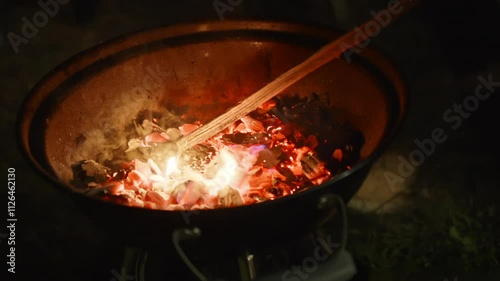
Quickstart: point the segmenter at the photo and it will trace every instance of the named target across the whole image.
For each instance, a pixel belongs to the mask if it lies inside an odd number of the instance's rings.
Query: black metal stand
[[[254,263],[254,255],[250,252],[246,252],[241,255],[239,259],[240,271],[242,281],[251,281],[300,280],[307,278],[308,281],[349,281],[357,272],[352,256],[346,251],[347,233],[347,222],[345,205],[342,199],[338,196],[334,194],[329,194],[321,197],[318,202],[318,208],[324,210],[328,210],[332,216],[336,215],[340,215],[342,225],[341,234],[341,243],[332,246],[323,232],[319,230],[314,233],[320,248],[314,250],[311,256],[304,259],[302,269],[294,267],[290,270],[262,277],[259,277]],[[202,234],[201,230],[197,228],[191,229],[180,229],[175,231],[172,236],[172,242],[180,258],[198,280],[203,281],[228,281],[221,279],[209,280],[191,261],[181,246],[181,242],[199,238]]]

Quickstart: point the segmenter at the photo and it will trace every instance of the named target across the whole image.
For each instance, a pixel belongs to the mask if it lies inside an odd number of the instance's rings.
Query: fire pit
[[[73,166],[73,179],[71,183],[95,197],[125,205],[153,209],[178,210],[208,209],[248,205],[268,201],[299,192],[320,184],[351,168],[360,158],[360,150],[364,141],[362,133],[354,130],[346,123],[335,125],[329,106],[329,95],[314,94],[306,98],[297,95],[273,99],[263,104],[258,109],[243,117],[215,136],[182,153],[174,143],[202,125],[197,121],[189,121],[189,115],[183,114],[176,118],[172,112],[165,111],[166,119],[162,119],[162,114],[151,112],[149,118],[134,119],[129,126],[120,129],[108,128],[110,135],[126,134],[139,136],[128,140],[126,151],[121,137],[114,142],[98,133],[82,136],[82,151],[74,158],[78,159],[89,150],[93,150],[96,141],[104,140],[104,146],[113,148],[109,151],[96,155],[97,160],[106,166],[94,160],[79,160]],[[158,126],[162,121],[168,129]],[[324,127],[324,121],[330,125]]]
[[[290,68],[299,63],[328,41],[340,34],[334,31],[318,27],[276,22],[227,21],[187,24],[149,30],[103,43],[72,58],[45,77],[28,96],[19,114],[19,138],[22,151],[39,172],[59,188],[67,193],[121,242],[144,247],[168,247],[172,233],[179,230],[196,235],[221,247],[236,245],[250,245],[296,237],[318,226],[333,208],[332,193],[348,202],[365,179],[371,165],[391,140],[402,121],[406,104],[404,88],[396,70],[383,55],[367,47],[349,63],[342,59],[327,64],[209,140],[194,147],[181,158],[173,156],[163,146],[216,117]]]

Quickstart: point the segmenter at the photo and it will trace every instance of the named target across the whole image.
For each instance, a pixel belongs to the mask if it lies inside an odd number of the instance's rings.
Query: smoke
[[[119,167],[124,162],[129,162],[135,159],[149,159],[151,151],[147,149],[138,149],[127,152],[129,139],[141,138],[151,133],[153,129],[150,122],[146,123],[142,121],[156,119],[158,124],[164,128],[177,127],[183,123],[176,114],[160,104],[158,100],[150,98],[161,96],[165,91],[165,86],[159,74],[152,72],[152,68],[146,67],[145,76],[140,81],[149,82],[134,87],[121,93],[106,93],[103,99],[102,106],[95,117],[96,123],[90,130],[83,131],[76,141],[76,145],[67,144],[66,151],[65,167],[70,167],[84,160],[93,160],[103,165],[113,168]]]

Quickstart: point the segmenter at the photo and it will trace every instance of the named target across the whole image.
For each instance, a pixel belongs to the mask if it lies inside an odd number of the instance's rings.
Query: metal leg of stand
[[[241,280],[244,281],[252,281],[256,279],[256,275],[257,275],[255,266],[254,255],[248,252],[246,252],[241,256],[238,258],[241,276]]]
[[[346,250],[347,234],[347,222],[345,206],[343,200],[338,196],[334,194],[330,194],[322,197],[319,202],[318,208],[326,210],[331,210],[333,214],[339,214],[342,221],[342,233],[341,240],[339,244],[330,245],[327,235],[319,231],[315,233],[318,237],[317,241],[320,247],[324,249],[326,253],[319,258],[318,252],[313,251],[309,257],[304,257],[304,261],[302,265],[298,265],[282,272],[278,272],[272,275],[256,279],[255,281],[295,280],[322,281],[349,281],[354,277],[357,271],[353,258]],[[304,265],[307,260],[316,265],[311,268],[306,269]],[[295,270],[301,270],[298,274]]]

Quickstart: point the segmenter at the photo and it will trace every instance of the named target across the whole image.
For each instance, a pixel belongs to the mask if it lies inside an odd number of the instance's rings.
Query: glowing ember
[[[90,193],[108,200],[132,206],[156,209],[173,210],[205,209],[237,206],[256,203],[281,197],[321,184],[336,174],[347,169],[359,158],[360,145],[354,148],[350,143],[341,143],[329,137],[328,130],[320,121],[320,129],[326,137],[318,140],[316,136],[307,132],[312,119],[307,117],[314,116],[306,107],[313,105],[316,110],[319,106],[309,101],[294,102],[295,106],[278,108],[276,101],[270,101],[257,110],[239,120],[212,138],[179,155],[169,149],[169,145],[184,135],[188,134],[201,125],[199,122],[186,123],[176,128],[163,129],[156,124],[157,120],[143,122],[143,128],[150,128],[150,132],[143,137],[130,140],[127,152],[146,149],[148,157],[127,162],[113,172],[108,168],[92,161],[82,161],[75,171],[75,178],[79,178],[89,189]],[[317,147],[321,151],[324,156],[318,155]],[[298,111],[305,111],[306,117]],[[292,120],[299,118],[300,122]]]

